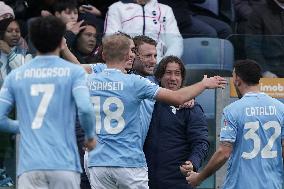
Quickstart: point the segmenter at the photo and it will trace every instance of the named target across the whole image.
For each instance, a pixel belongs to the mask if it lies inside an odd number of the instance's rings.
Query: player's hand
[[[89,151],[93,150],[96,146],[96,139],[94,138],[90,139],[87,139],[85,142],[84,149],[85,151]]]
[[[192,108],[193,107],[195,103],[195,99],[191,99],[193,100],[188,101],[181,105],[179,105],[179,109],[186,108]]]
[[[79,7],[79,11],[82,13],[87,13],[85,12],[92,14],[96,16],[100,16],[102,15],[101,11],[97,9],[97,8],[91,5],[89,5],[85,6],[87,5],[83,5]]]
[[[11,48],[9,47],[8,43],[3,40],[0,40],[0,51],[1,49],[4,53],[9,54],[11,52]]]
[[[51,13],[50,12],[46,10],[42,10],[41,13],[42,18],[43,17],[50,16],[53,14]]]
[[[189,161],[184,162],[180,167],[180,170],[183,175],[186,176],[187,176],[188,173],[192,171],[193,171],[193,166],[191,162]]]
[[[83,20],[82,20],[78,22],[68,22],[66,25],[67,30],[68,30],[75,34],[76,35],[82,30],[86,28],[86,26],[81,26],[81,24],[85,21]]]
[[[186,179],[188,183],[189,184],[193,187],[195,187],[199,185],[200,185],[201,181],[199,177],[199,173],[197,173],[193,171],[191,172],[189,172],[187,173],[188,177],[187,175]]]
[[[226,88],[225,87],[227,84],[227,82],[225,78],[219,76],[209,77],[208,79],[207,75],[204,75],[204,77],[202,81],[202,82],[204,85],[206,89],[222,88]]]

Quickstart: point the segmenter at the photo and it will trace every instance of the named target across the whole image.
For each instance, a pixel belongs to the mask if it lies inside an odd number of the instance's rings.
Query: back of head
[[[248,85],[255,85],[259,84],[259,81],[261,77],[261,68],[257,63],[256,61],[247,59],[245,60],[239,60],[234,64],[234,68],[235,74],[239,77]]]
[[[104,37],[102,41],[103,49],[103,54],[104,58],[107,63],[111,61],[114,62],[118,62],[126,60],[126,56],[130,55],[129,54],[130,48],[130,40],[126,37],[122,35],[118,35],[114,34],[109,36]]]
[[[33,21],[32,22],[29,29],[29,34],[31,41],[36,49],[41,53],[47,53],[52,52],[57,49],[60,45],[66,30],[66,27],[64,23],[59,19],[54,16],[48,16],[46,17],[41,17],[37,18]]]
[[[61,13],[63,11],[68,9],[71,10],[76,10],[77,8],[77,2],[74,0],[60,0],[56,1],[56,2],[53,7],[53,11],[54,13],[57,12]]]
[[[147,36],[143,35],[138,35],[140,36],[135,36],[133,39],[136,49],[137,47],[138,49],[141,45],[145,43],[155,46],[157,45],[157,42],[153,39]]]

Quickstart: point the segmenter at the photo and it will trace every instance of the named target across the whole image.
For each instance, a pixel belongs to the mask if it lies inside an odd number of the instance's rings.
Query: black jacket
[[[253,9],[253,7],[259,6],[261,4],[265,4],[265,0],[234,0],[234,5],[236,16],[238,20],[248,20],[249,15],[252,13]]]
[[[273,0],[268,0],[266,5],[256,7],[250,16],[246,30],[246,33],[249,34],[246,39],[246,47],[247,57],[255,60],[260,63],[264,71],[271,71],[276,73],[279,77],[284,77],[283,69],[284,69],[284,32],[284,10],[279,7]]]
[[[150,189],[190,189],[191,187],[187,183],[184,175],[180,172],[179,167],[184,161],[189,160],[193,163],[195,170],[199,169],[203,160],[204,160],[207,155],[209,146],[207,122],[201,106],[197,104],[192,109],[186,108],[177,110],[166,104],[160,102],[156,102],[154,109],[150,126],[144,146],[144,150],[147,162],[149,174],[149,183]]]

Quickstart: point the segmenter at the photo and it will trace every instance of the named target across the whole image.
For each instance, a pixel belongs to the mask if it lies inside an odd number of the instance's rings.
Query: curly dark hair
[[[175,56],[167,56],[163,58],[158,65],[154,74],[154,75],[156,79],[156,80],[160,81],[163,76],[165,73],[167,66],[170,63],[174,63],[172,62],[179,64],[181,73],[182,80],[182,84],[183,84],[185,79],[186,71],[185,67],[181,59]]]

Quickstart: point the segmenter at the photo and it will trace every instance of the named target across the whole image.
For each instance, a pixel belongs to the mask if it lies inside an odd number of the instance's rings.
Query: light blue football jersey
[[[140,116],[139,114],[141,125],[141,146],[143,147],[145,140],[146,139],[150,124],[152,118],[152,114],[154,109],[154,107],[156,100],[152,100],[146,99],[142,101],[140,107]]]
[[[150,124],[154,107],[156,100],[154,99],[146,99],[144,100],[143,100],[140,106],[140,112],[141,130],[141,146],[143,147],[145,140],[146,139]],[[157,84],[157,82],[154,77],[155,76],[149,76],[145,78],[149,79],[152,82]]]
[[[283,169],[282,148],[281,141],[284,137],[284,104],[277,100],[263,93],[247,93],[239,100],[231,104],[224,109],[221,125],[220,141],[228,141],[234,143],[232,153],[228,163],[227,174],[223,188],[228,189],[281,189],[283,180]]]
[[[103,63],[98,63],[94,64],[90,64],[91,70],[92,70],[92,74],[93,74],[96,73],[94,74],[102,72],[103,70],[107,68],[107,65]]]
[[[148,129],[149,131],[150,122],[152,117],[152,113],[154,108],[154,105],[156,101],[155,99],[149,100],[150,99],[147,99],[143,100],[140,106],[140,113],[141,129],[141,144],[139,144],[143,147],[147,135]],[[96,74],[101,72],[108,67],[103,63],[97,63],[95,64],[90,64],[91,70],[92,70],[92,74]],[[152,82],[156,83],[155,78],[152,76],[146,77]],[[134,74],[138,75],[139,74],[133,73]]]
[[[92,100],[94,105],[96,121],[96,133],[98,136],[98,142],[96,148],[89,153],[89,167],[98,166],[134,167],[142,167],[146,166],[145,158],[141,144],[141,131],[140,108],[141,102],[145,99],[154,99],[160,87],[147,79],[133,74],[125,74],[118,70],[114,69],[106,69],[102,72],[95,75],[90,75],[88,82]]]
[[[36,56],[33,60],[14,70],[7,77],[0,95],[0,101],[12,104],[16,102],[17,118],[19,121],[21,135],[20,140],[19,154],[18,175],[22,174],[23,172],[35,170],[60,170],[81,172],[80,162],[75,135],[75,123],[76,107],[72,92],[73,92],[83,87],[87,88],[86,81],[85,72],[80,66],[72,64],[56,56]]]

